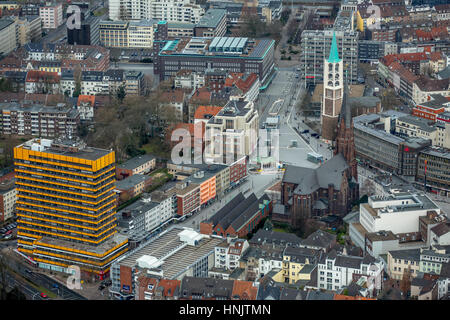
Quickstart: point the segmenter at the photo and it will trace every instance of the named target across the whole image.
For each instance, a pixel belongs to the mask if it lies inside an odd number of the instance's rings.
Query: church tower
[[[342,102],[342,106],[338,121],[336,141],[334,152],[335,155],[341,153],[344,157],[350,167],[350,173],[353,178],[358,182],[357,171],[357,165],[355,152],[354,135],[354,130],[351,111],[351,107],[348,100],[349,96],[348,81],[346,77]]]
[[[343,91],[343,61],[339,57],[336,36],[333,31],[333,35],[329,58],[324,60],[324,72],[323,95],[321,115],[322,136],[324,140],[334,141],[337,133],[338,117],[341,111]]]

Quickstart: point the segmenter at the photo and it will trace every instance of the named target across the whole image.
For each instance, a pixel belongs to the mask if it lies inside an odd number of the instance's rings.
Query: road
[[[37,268],[23,262],[19,256],[13,256],[17,254],[10,249],[14,248],[11,246],[9,251],[6,255],[4,250],[2,252],[6,259],[6,264],[19,275],[35,284],[35,285],[43,287],[56,294],[62,299],[67,300],[87,300],[86,298],[76,292],[75,292],[59,282],[44,274],[39,273]],[[36,291],[33,287],[27,284],[28,288]]]

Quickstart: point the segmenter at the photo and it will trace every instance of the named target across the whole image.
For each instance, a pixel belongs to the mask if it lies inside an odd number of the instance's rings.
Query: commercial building
[[[399,280],[403,279],[405,272],[409,273],[412,277],[416,277],[419,273],[420,255],[421,249],[405,249],[403,250],[395,250],[387,252],[387,273],[390,278],[394,279]]]
[[[223,237],[244,237],[255,229],[261,220],[269,215],[272,210],[272,203],[266,194],[258,199],[254,193],[253,193],[246,198],[240,193],[235,197],[220,210],[215,213],[211,218],[201,223],[200,228],[201,233],[212,235],[219,235]]]
[[[417,163],[418,161],[417,168],[416,181],[419,186],[423,186],[426,190],[430,190],[441,195],[446,196],[450,196],[450,152],[448,149],[432,147],[434,148],[428,148],[421,151],[418,156]]]
[[[425,231],[429,229],[426,225],[433,223],[434,219],[424,224],[419,218],[429,216],[431,211],[436,217],[440,216],[441,210],[432,200],[425,195],[409,192],[401,192],[399,193],[393,193],[388,196],[373,196],[369,197],[369,202],[360,206],[359,222],[355,222],[350,224],[349,234],[354,244],[376,256],[386,253],[386,250],[397,250],[407,248],[419,248],[427,245],[428,237]],[[436,223],[442,220],[436,220]]]
[[[208,277],[208,270],[214,266],[214,256],[215,248],[224,240],[217,237],[204,235],[200,234],[189,228],[180,228],[176,227],[166,231],[142,244],[139,247],[123,256],[113,264],[111,275],[112,285],[110,289],[110,293],[117,298],[125,299],[135,297],[137,286],[136,279],[141,275],[154,276],[161,279],[172,280],[182,280],[185,276],[202,277]]]
[[[14,148],[16,187],[19,195],[16,204],[18,220],[18,250],[36,261],[39,267],[62,272],[72,273],[69,266],[76,265],[83,271],[101,278],[107,274],[113,261],[128,250],[127,238],[116,234],[114,187],[115,156],[113,151],[88,147],[80,141],[33,139]]]
[[[16,27],[16,21],[8,17],[4,17],[0,19],[0,55],[5,56],[17,48]]]
[[[425,102],[417,104],[412,110],[412,114],[418,117],[434,121],[436,121],[439,114],[446,112],[449,108],[450,111],[450,102],[447,98],[442,95],[431,95],[429,100]]]
[[[257,73],[261,83],[265,83],[274,70],[274,40],[266,39],[254,39],[234,37],[191,37],[193,38],[171,40],[167,42],[158,55],[155,61],[154,71],[155,75],[159,75],[160,80],[166,80],[173,76],[181,69],[190,69],[196,72],[204,72],[208,69],[225,69],[231,72],[248,73]]]
[[[42,23],[41,18],[37,15],[33,16],[26,16],[22,18],[16,17],[17,33],[17,46],[23,46],[31,41],[38,42],[42,37],[42,26],[41,28]]]
[[[245,101],[242,99],[238,101],[229,101],[214,117],[210,118],[206,124],[205,141],[205,161],[208,163],[229,164],[245,156],[251,155],[255,149],[257,144],[259,125],[259,117],[258,112],[254,107],[254,103],[250,101]]]
[[[417,158],[421,150],[431,145],[431,140],[426,140],[422,138],[407,137],[405,138],[393,134],[395,125],[395,119],[403,116],[406,114],[393,112],[387,112],[380,114],[371,114],[363,115],[353,118],[356,157],[358,161],[363,162],[367,164],[402,176],[412,180],[415,177],[417,168]]]
[[[82,19],[81,23],[80,28],[74,28],[73,26],[67,27],[67,40],[69,45],[100,45],[100,28],[99,30],[100,19],[92,15],[88,15],[86,16],[82,15]]]
[[[46,5],[39,8],[39,16],[41,17],[42,21],[42,27],[45,29],[57,29],[63,22],[63,8],[62,3],[53,3],[55,4]]]
[[[0,106],[0,130],[5,135],[32,135],[38,137],[56,137],[60,135],[68,136],[72,136],[76,134],[78,125],[80,120],[78,111],[63,104],[55,107],[51,107],[40,105],[23,105],[16,103],[2,103]]]

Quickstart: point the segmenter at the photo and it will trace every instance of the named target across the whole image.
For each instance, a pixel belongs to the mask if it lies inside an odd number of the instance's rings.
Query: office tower
[[[115,186],[115,155],[113,151],[88,147],[80,141],[62,140],[33,139],[14,148],[15,169],[18,198],[16,206],[18,219],[18,250],[33,259],[39,267],[61,272],[72,273],[68,266],[77,265],[84,274],[94,275],[101,279],[107,274],[113,261],[127,251],[129,239],[116,233],[116,202],[114,190]]]

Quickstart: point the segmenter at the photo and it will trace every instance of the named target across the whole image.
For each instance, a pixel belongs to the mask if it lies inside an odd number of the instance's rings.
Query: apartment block
[[[418,156],[417,163],[418,161],[417,167],[416,182],[421,186],[423,186],[427,189],[447,197],[450,193],[450,153],[449,149],[432,147],[421,151]]]
[[[227,28],[227,20],[226,22],[227,15],[225,9],[217,9],[211,8],[205,12],[205,13],[201,18],[194,28],[194,32],[193,36],[198,37],[222,37],[226,34]]]
[[[39,267],[61,272],[72,273],[69,266],[76,265],[80,267],[84,274],[93,275],[101,279],[108,274],[112,262],[128,250],[128,239],[116,233],[116,226],[114,190],[114,182],[115,156],[113,151],[88,147],[80,141],[36,139],[18,145],[14,150],[16,184],[18,195],[16,206],[18,221],[18,250],[36,261]]]
[[[5,56],[17,48],[16,27],[16,21],[8,17],[4,17],[0,19],[0,55]]]
[[[78,125],[80,120],[78,111],[63,104],[55,107],[51,107],[40,105],[23,105],[16,103],[4,103],[0,105],[0,126],[1,132],[5,135],[32,135],[38,137],[56,137],[60,135],[68,136],[72,136],[76,134]]]
[[[323,83],[324,79],[324,61],[328,56],[329,58],[333,35],[335,34],[337,42],[337,47],[339,56],[342,60],[349,78],[349,82],[356,83],[358,76],[358,32],[346,30],[345,31],[339,30],[335,31],[331,30],[303,30],[301,38],[301,54],[300,59],[301,77],[305,83],[305,85],[309,83],[314,84]]]
[[[11,179],[0,180],[0,222],[3,222],[14,217],[15,211],[15,205],[17,198],[17,191],[15,185],[15,180],[13,176]]]
[[[204,14],[204,9],[194,1],[190,0],[163,0],[150,2],[143,0],[111,0],[109,3],[109,18],[114,21],[121,20],[136,20],[138,21],[146,19],[164,20],[170,22],[183,22],[198,23],[200,19]]]
[[[39,8],[39,16],[41,17],[42,21],[42,27],[45,29],[55,29],[59,27],[63,22],[63,8],[62,3],[55,3],[55,4],[43,6]]]

